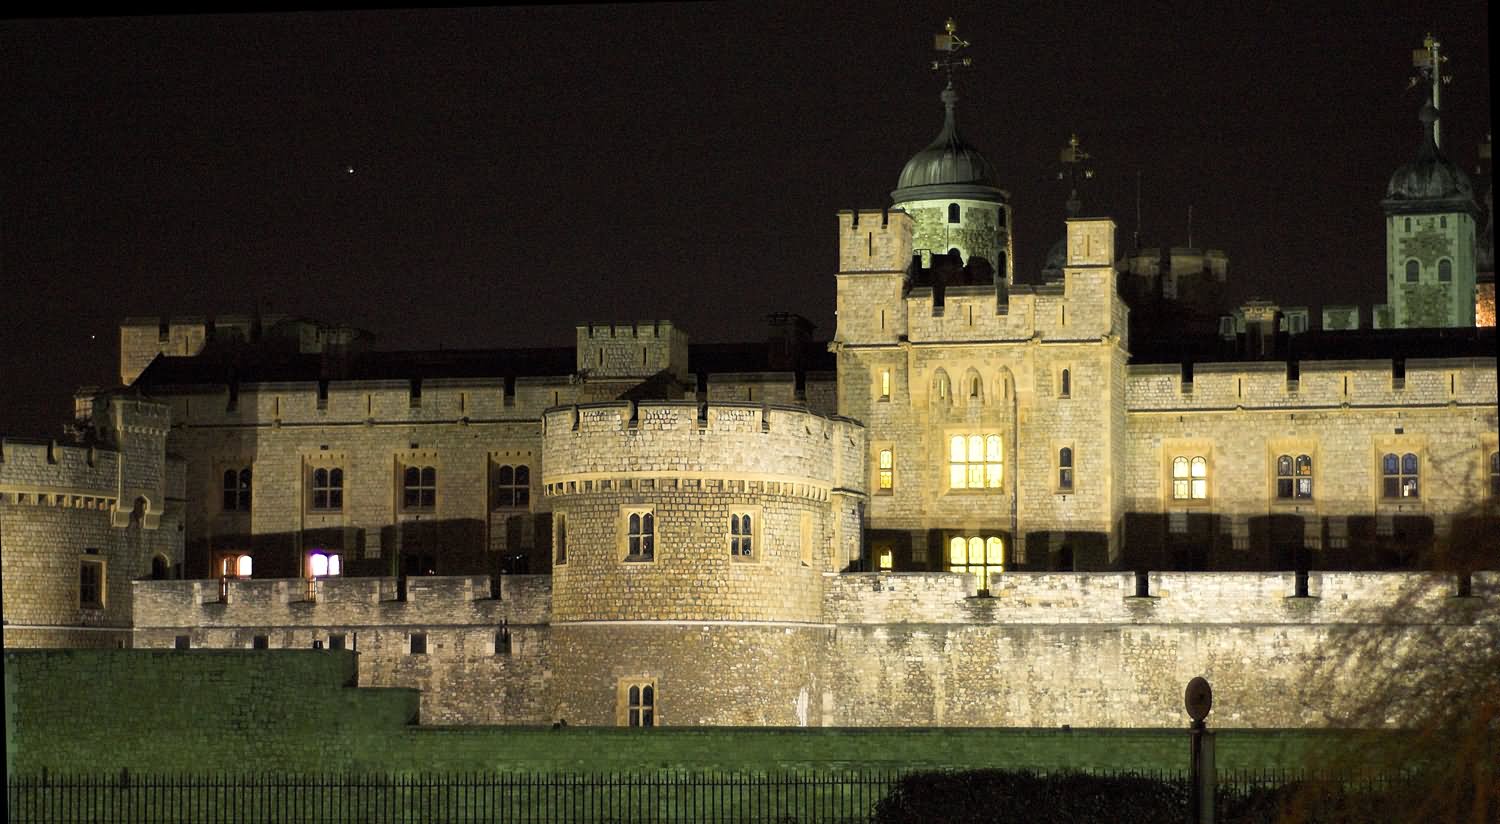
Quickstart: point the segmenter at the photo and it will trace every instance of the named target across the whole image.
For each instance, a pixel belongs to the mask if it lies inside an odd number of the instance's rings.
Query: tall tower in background
[[[1444,157],[1437,142],[1440,113],[1435,104],[1442,61],[1437,43],[1429,34],[1424,50],[1417,50],[1419,77],[1412,84],[1424,86],[1424,103],[1419,116],[1423,126],[1423,138],[1414,161],[1399,168],[1390,179],[1382,205],[1386,213],[1388,303],[1394,328],[1471,327],[1475,325],[1476,221],[1480,214],[1469,177],[1454,163]]]
[[[1003,278],[1007,286],[1014,281],[1009,194],[999,187],[995,171],[987,160],[960,136],[956,124],[956,104],[959,98],[953,83],[953,71],[969,64],[971,59],[955,55],[970,44],[958,38],[953,20],[948,20],[945,33],[935,36],[935,48],[946,56],[931,63],[934,70],[946,71],[948,82],[940,97],[945,107],[944,125],[936,139],[905,164],[892,195],[893,206],[907,213],[913,221],[913,252],[922,254],[922,266],[931,266],[933,254],[942,255],[956,250],[965,265],[980,257],[993,267],[997,281]]]

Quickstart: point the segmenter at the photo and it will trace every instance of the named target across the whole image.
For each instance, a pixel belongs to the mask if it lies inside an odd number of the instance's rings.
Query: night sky
[[[1143,242],[1185,244],[1191,205],[1194,242],[1228,252],[1232,297],[1268,296],[1288,305],[1384,301],[1382,196],[1389,173],[1415,155],[1420,95],[1406,89],[1411,53],[1430,29],[1444,42],[1454,82],[1444,90],[1444,152],[1471,171],[1490,122],[1488,3],[1349,3],[1363,11],[1156,4],[1135,8],[1087,3],[725,3],[13,20],[0,23],[0,434],[52,434],[70,413],[73,388],[117,380],[118,321],[128,315],[249,313],[256,308],[354,324],[374,332],[381,349],[571,346],[576,322],[668,318],[702,341],[759,340],[769,311],[799,311],[833,334],[836,209],[885,207],[903,163],[939,132],[941,79],[927,68],[933,35],[951,13],[976,65],[958,81],[960,131],[990,159],[1014,199],[1018,281],[1031,281],[1062,229],[1064,191],[1056,179],[1058,151],[1075,130],[1096,160],[1086,211],[1113,215],[1130,243],[1140,173]]]

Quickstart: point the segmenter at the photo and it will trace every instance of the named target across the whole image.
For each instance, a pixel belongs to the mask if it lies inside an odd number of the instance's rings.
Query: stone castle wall
[[[166,430],[166,407],[148,402],[117,397],[97,404],[101,432],[111,446],[83,447],[7,439],[0,443],[0,561],[3,565],[5,627],[3,645],[10,648],[56,646],[110,647],[128,644],[132,613],[131,580],[156,574],[168,574],[182,560],[182,462],[167,459],[162,446]],[[81,579],[86,571],[98,576],[87,601]]]
[[[551,639],[548,624],[552,582],[548,576],[501,576],[495,594],[488,576],[408,578],[404,601],[396,578],[327,578],[314,581],[311,599],[306,579],[227,580],[222,602],[219,581],[136,581],[134,647],[171,650],[180,636],[187,636],[192,648],[251,649],[260,635],[270,649],[311,649],[316,641],[328,649],[334,635],[342,635],[345,648],[357,651],[360,685],[420,689],[423,724],[541,724],[553,719]],[[411,644],[414,633],[426,637],[426,653],[413,654]],[[500,638],[508,632],[508,649]]]
[[[989,582],[993,597],[974,597],[977,581],[952,573],[822,574],[824,621],[805,623],[725,621],[549,621],[550,587],[563,585],[545,576],[503,576],[495,599],[485,577],[409,579],[407,601],[397,601],[395,579],[327,579],[307,601],[303,580],[230,582],[227,602],[219,603],[216,582],[137,582],[135,646],[168,649],[184,633],[195,647],[250,648],[261,634],[272,648],[307,648],[339,632],[359,654],[359,683],[421,689],[423,724],[476,723],[535,724],[563,718],[576,726],[621,724],[621,684],[654,683],[662,725],[1164,727],[1181,722],[1181,686],[1201,674],[1215,684],[1218,723],[1239,727],[1322,726],[1336,696],[1319,696],[1325,676],[1359,633],[1378,630],[1395,662],[1413,646],[1494,633],[1500,573],[1475,573],[1468,597],[1459,597],[1455,578],[1427,573],[1312,573],[1306,597],[1297,597],[1294,575],[1278,573],[1151,573],[1147,597],[1136,596],[1131,574],[1006,573]],[[496,634],[503,626],[512,634],[508,652],[497,649]],[[426,634],[427,653],[411,653],[412,634]]]

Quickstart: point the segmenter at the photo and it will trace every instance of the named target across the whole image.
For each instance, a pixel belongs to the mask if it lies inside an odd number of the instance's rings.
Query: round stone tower
[[[557,715],[572,724],[793,725],[814,723],[822,635],[823,574],[841,569],[858,553],[858,510],[864,495],[863,433],[859,424],[793,407],[663,401],[606,403],[551,409],[544,415],[544,487],[554,518],[553,603]]]

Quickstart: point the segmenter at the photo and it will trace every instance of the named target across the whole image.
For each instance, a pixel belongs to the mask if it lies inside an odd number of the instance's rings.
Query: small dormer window
[[[952,224],[956,224],[960,222],[960,206],[956,203],[951,203],[948,207],[948,223]]]

